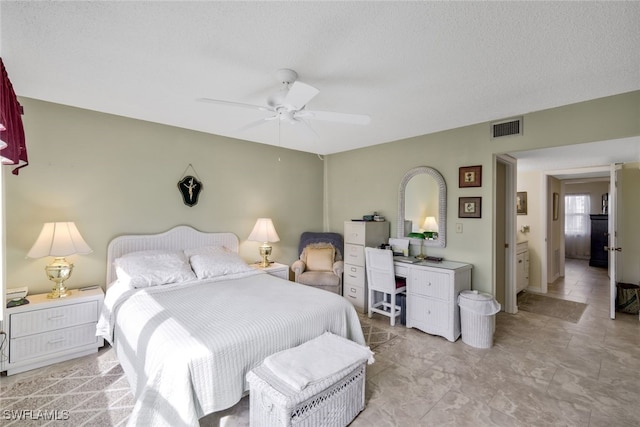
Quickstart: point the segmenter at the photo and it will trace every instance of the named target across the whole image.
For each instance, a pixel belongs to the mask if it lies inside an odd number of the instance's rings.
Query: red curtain
[[[0,149],[0,154],[3,164],[7,164],[20,165],[16,168],[11,172],[17,176],[20,168],[28,165],[27,152],[23,125],[21,117],[22,109],[17,99],[3,62],[0,57],[0,69],[1,73],[0,90],[0,140],[6,143],[6,147]]]

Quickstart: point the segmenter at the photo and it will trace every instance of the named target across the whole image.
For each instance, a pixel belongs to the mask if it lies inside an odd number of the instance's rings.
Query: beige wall
[[[245,241],[257,217],[271,216],[282,241],[274,245],[274,259],[289,263],[295,259],[299,234],[306,230],[343,231],[343,221],[377,211],[391,221],[391,234],[395,236],[399,183],[405,172],[416,166],[432,166],[442,174],[448,186],[447,248],[427,248],[427,254],[473,263],[473,288],[493,293],[493,234],[494,154],[640,135],[640,95],[639,91],[524,115],[524,136],[490,140],[488,123],[480,124],[327,156],[324,163],[314,154],[304,153],[22,98],[25,109],[24,119],[31,164],[16,177],[4,169],[7,242],[7,283],[9,287],[28,285],[32,293],[46,291],[51,287],[42,270],[48,261],[24,259],[44,222],[74,220],[94,252],[89,255],[71,257],[77,267],[69,283],[71,287],[104,282],[106,247],[110,239],[124,233],[147,233],[165,230],[177,224],[189,224],[204,231],[233,231],[241,239],[241,254],[248,262],[257,258],[257,243]],[[199,204],[191,208],[182,203],[176,184],[190,162],[205,185]],[[457,215],[458,198],[464,196],[482,196],[482,219],[460,219]],[[458,167],[483,165],[482,188],[458,188]],[[455,233],[457,223],[463,225],[463,233]]]
[[[552,283],[559,278],[563,274],[564,240],[564,206],[561,181],[553,177],[548,176],[547,179],[547,209],[548,213],[547,220],[547,282]],[[557,194],[557,206],[554,207],[554,193]],[[557,217],[554,221],[554,209],[557,209]]]
[[[544,291],[542,284],[541,274],[542,258],[546,252],[541,244],[547,231],[543,226],[544,222],[541,216],[541,204],[543,201],[543,186],[546,178],[543,173],[536,171],[531,171],[527,172],[519,172],[517,176],[517,192],[527,192],[527,215],[519,214],[516,219],[517,227],[517,242],[527,241],[529,252],[529,288],[540,291]],[[525,233],[521,231],[524,225],[529,226],[529,232]]]
[[[404,173],[416,166],[432,166],[442,174],[447,184],[447,248],[427,248],[427,254],[473,263],[472,287],[477,290],[493,292],[493,207],[494,181],[493,154],[629,137],[640,135],[640,91],[630,93],[528,114],[524,116],[524,134],[519,137],[507,137],[496,140],[490,139],[489,125],[485,123],[327,156],[327,218],[330,231],[342,231],[342,221],[377,210],[391,221],[393,231],[397,215],[398,187]],[[457,212],[458,198],[464,196],[482,196],[482,219],[459,219]],[[483,184],[481,188],[458,188],[458,171],[460,166],[483,165]],[[457,223],[463,224],[463,233],[455,233]]]
[[[618,191],[622,196],[618,205],[618,239],[617,246],[622,248],[622,252],[617,253],[621,256],[620,271],[617,272],[618,281],[626,283],[640,284],[640,227],[638,219],[640,218],[640,163],[625,164],[619,174]]]
[[[300,232],[307,230],[322,231],[323,164],[316,155],[212,135],[28,99],[20,98],[25,110],[24,121],[30,164],[16,176],[10,174],[10,168],[4,168],[7,244],[7,287],[28,286],[31,293],[48,291],[51,286],[43,271],[48,259],[25,259],[26,254],[37,237],[44,221],[74,221],[94,253],[69,257],[77,265],[67,285],[74,287],[92,283],[104,284],[107,243],[115,236],[127,233],[153,233],[163,231],[180,224],[187,224],[204,231],[232,231],[240,238],[240,253],[247,262],[257,260],[259,243],[245,241],[257,218],[263,216],[272,217],[281,241],[273,245],[273,259],[289,264],[295,259]],[[177,185],[189,163],[193,165],[204,187],[197,205],[190,207],[183,204]]]

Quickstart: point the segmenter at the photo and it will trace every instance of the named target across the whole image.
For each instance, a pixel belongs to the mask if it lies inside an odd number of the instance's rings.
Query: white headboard
[[[109,244],[107,250],[107,267],[106,286],[108,287],[116,278],[115,269],[113,264],[114,260],[129,252],[157,249],[170,250],[181,250],[211,245],[221,245],[234,252],[238,252],[239,241],[235,234],[226,232],[222,233],[215,233],[201,232],[189,226],[177,226],[167,231],[159,234],[135,235],[124,235],[114,238]]]

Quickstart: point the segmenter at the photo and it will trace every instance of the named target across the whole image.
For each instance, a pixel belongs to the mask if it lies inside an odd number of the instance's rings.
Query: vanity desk
[[[460,335],[460,317],[457,297],[460,291],[471,289],[471,275],[472,265],[453,261],[444,261],[440,262],[420,261],[416,262],[415,258],[394,257],[395,275],[406,278],[406,327],[419,329],[427,333],[441,336],[454,343]]]

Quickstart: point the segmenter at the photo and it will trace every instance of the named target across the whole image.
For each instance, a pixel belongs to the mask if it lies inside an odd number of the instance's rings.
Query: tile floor
[[[477,350],[459,340],[455,343],[401,326],[390,327],[387,318],[361,316],[363,324],[374,325],[396,336],[376,348],[376,363],[367,369],[366,408],[351,425],[355,427],[384,426],[627,426],[640,425],[640,323],[637,316],[618,313],[616,320],[609,320],[609,291],[606,270],[588,267],[587,261],[568,260],[565,278],[549,286],[549,296],[587,303],[587,307],[578,324],[522,311],[515,315],[500,313],[496,316],[496,331],[493,348]],[[131,402],[111,349],[94,355],[96,369],[103,369],[102,380],[87,380],[79,387],[55,397],[69,402],[80,398],[85,399],[81,407],[89,418],[73,425],[109,426],[124,425]],[[12,386],[19,382],[27,384],[40,378],[72,386],[74,381],[80,384],[90,373],[76,370],[70,361],[60,365],[0,379],[0,406],[34,404],[38,401],[38,392],[23,396],[11,396]],[[248,426],[248,398],[231,409],[200,420],[203,426]],[[15,422],[15,426],[55,424]],[[57,378],[65,373],[70,378],[62,381]],[[88,397],[78,396],[86,392]]]

